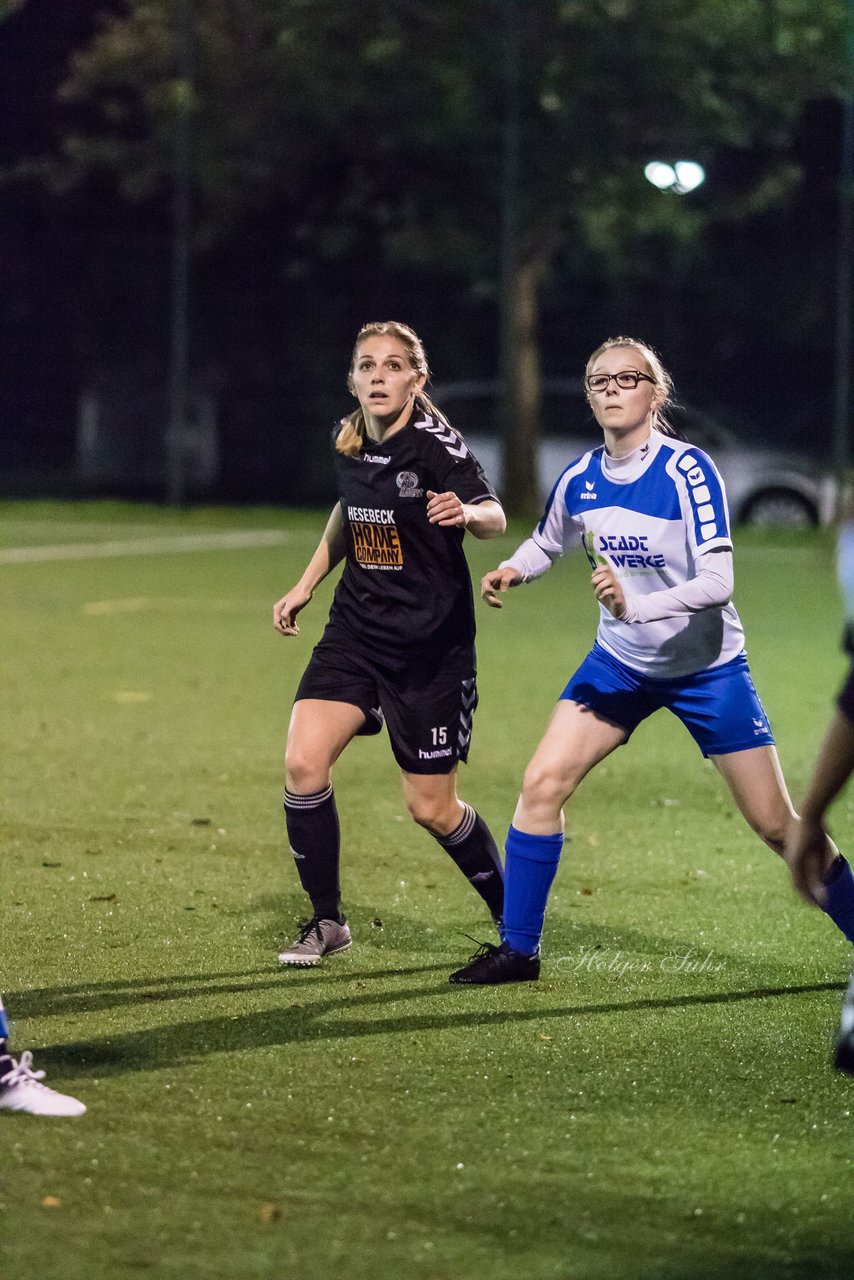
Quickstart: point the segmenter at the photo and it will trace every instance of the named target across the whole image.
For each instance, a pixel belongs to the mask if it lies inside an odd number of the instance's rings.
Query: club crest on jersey
[[[415,473],[408,471],[400,471],[396,477],[396,483],[398,487],[400,497],[418,498],[423,496],[423,489],[418,486],[418,477]]]

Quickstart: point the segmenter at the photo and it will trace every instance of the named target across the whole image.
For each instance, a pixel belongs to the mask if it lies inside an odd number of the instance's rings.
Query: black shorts
[[[294,698],[339,701],[358,707],[367,717],[360,734],[377,734],[385,721],[395,759],[402,770],[418,774],[447,774],[467,759],[477,701],[475,650],[470,642],[457,646],[437,648],[416,647],[394,666],[383,665],[366,655],[355,642],[325,635],[315,647]]]

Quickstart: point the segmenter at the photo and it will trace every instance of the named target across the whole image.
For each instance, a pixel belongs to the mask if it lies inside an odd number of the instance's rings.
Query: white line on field
[[[172,610],[246,614],[255,608],[252,601],[233,599],[211,599],[183,597],[129,597],[87,602],[82,605],[81,612],[86,616],[108,616],[119,614],[150,612],[164,612]]]
[[[281,545],[287,540],[287,533],[275,530],[251,531],[163,536],[141,539],[0,549],[0,564],[8,564],[78,560],[127,556],[166,554],[228,549],[239,549]]]

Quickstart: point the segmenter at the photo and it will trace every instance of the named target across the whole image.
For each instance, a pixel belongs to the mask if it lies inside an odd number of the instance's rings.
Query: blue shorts
[[[625,730],[628,738],[637,726],[659,708],[666,707],[678,717],[691,734],[704,756],[721,755],[775,743],[743,653],[725,664],[676,679],[658,679],[646,676],[625,665],[596,643],[561,694],[561,699],[577,702]]]

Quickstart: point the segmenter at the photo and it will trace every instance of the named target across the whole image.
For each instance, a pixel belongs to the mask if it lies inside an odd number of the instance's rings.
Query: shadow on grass
[[[18,993],[5,992],[10,1013],[19,1018],[90,1013],[147,1002],[154,1003],[227,994],[245,994],[269,989],[322,983],[324,987],[345,982],[392,978],[407,974],[447,972],[447,962],[402,969],[398,967],[358,972],[349,967],[333,974],[325,966],[319,979],[317,970],[296,968],[284,971],[271,965],[233,972],[185,974],[92,984],[85,983],[53,988],[34,988]],[[347,957],[335,957],[335,966],[347,963]],[[240,983],[235,979],[249,979]]]
[[[532,1009],[483,1009],[369,1019],[352,1016],[356,1009],[428,997],[456,1003],[470,995],[470,990],[449,987],[397,989],[355,994],[350,989],[339,998],[314,1000],[308,1005],[297,1000],[280,1010],[264,1010],[236,1016],[221,1016],[126,1033],[95,1041],[70,1043],[38,1050],[41,1065],[75,1074],[94,1072],[106,1075],[174,1068],[181,1063],[223,1052],[244,1052],[262,1048],[323,1041],[343,1041],[364,1037],[499,1026],[561,1017],[584,1018],[601,1015],[731,1004],[839,990],[837,983],[827,983],[755,988],[745,990],[547,1007],[540,1000]],[[301,995],[307,974],[292,983],[290,975],[278,984]],[[361,972],[358,981],[390,976],[387,970]],[[426,971],[423,967],[391,971],[398,977]],[[337,975],[331,980],[354,982],[353,973]]]

